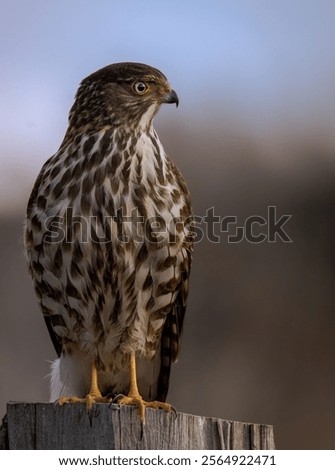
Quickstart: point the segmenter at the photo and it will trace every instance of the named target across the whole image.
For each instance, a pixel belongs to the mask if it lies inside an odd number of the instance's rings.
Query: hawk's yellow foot
[[[162,409],[169,412],[175,411],[173,407],[168,403],[161,402],[157,401],[153,401],[149,402],[142,399],[141,395],[132,395],[130,394],[126,396],[122,396],[122,398],[118,398],[117,404],[128,405],[132,405],[137,406],[140,418],[143,424],[145,421],[145,408],[149,408]]]
[[[57,400],[57,404],[61,406],[67,403],[86,403],[87,411],[91,412],[94,403],[109,403],[113,400],[107,397],[103,397],[99,389],[98,384],[97,375],[97,371],[95,363],[93,361],[91,371],[91,381],[90,390],[86,397],[82,398],[74,396],[65,397],[61,397]]]
[[[132,352],[130,360],[130,390],[127,396],[122,396],[118,395],[116,398],[118,404],[127,405],[132,405],[137,406],[140,418],[142,423],[146,422],[145,421],[145,408],[162,409],[169,412],[175,411],[172,405],[163,402],[155,401],[151,401],[149,402],[144,400],[139,393],[137,384],[136,371],[136,363],[135,354]]]

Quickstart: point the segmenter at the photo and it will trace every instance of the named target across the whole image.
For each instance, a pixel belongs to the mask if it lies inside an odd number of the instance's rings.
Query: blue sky
[[[220,132],[220,117],[237,120],[246,131],[262,138],[265,133],[275,134],[296,128],[298,132],[316,132],[332,139],[335,116],[335,3],[331,0],[183,0],[156,1],[150,0],[50,0],[12,0],[3,4],[0,22],[1,97],[0,118],[0,160],[1,170],[0,193],[3,209],[19,202],[26,194],[43,162],[56,151],[66,127],[68,111],[80,80],[93,71],[109,63],[129,60],[147,63],[161,69],[168,77],[182,99],[178,119],[192,119],[200,124],[214,118]],[[165,109],[162,119],[168,119],[173,110]]]

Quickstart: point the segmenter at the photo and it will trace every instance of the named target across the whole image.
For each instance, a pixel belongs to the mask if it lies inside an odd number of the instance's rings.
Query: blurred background
[[[179,411],[242,421],[274,424],[276,447],[284,449],[335,449],[335,311],[334,307],[335,249],[334,240],[335,178],[335,3],[331,0],[193,0],[129,1],[97,0],[13,1],[3,3],[0,24],[1,91],[0,130],[1,185],[0,282],[0,416],[4,414],[7,401],[47,401],[49,363],[55,356],[27,273],[23,251],[22,229],[26,205],[33,183],[44,161],[57,150],[66,129],[68,112],[80,80],[102,66],[119,61],[139,61],[155,66],[165,73],[181,99],[179,108],[164,106],[156,120],[156,127],[166,150],[182,171],[190,188],[195,213],[202,218],[211,206],[219,217],[236,216],[241,227],[252,214],[267,218],[267,206],[275,206],[278,218],[285,214],[293,216],[284,227],[292,242],[275,241],[228,243],[227,234],[222,233],[218,244],[205,239],[196,244],[187,316],[180,359],[173,369],[169,400]]]

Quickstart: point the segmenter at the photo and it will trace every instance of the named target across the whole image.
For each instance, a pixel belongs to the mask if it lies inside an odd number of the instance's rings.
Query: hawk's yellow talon
[[[99,389],[98,384],[97,375],[97,371],[95,363],[93,361],[91,371],[91,382],[90,391],[85,398],[82,398],[74,396],[63,396],[58,399],[56,403],[60,406],[69,403],[86,403],[86,407],[89,412],[92,410],[93,404],[98,403],[111,403],[112,399],[108,397],[103,397]]]
[[[137,384],[136,371],[136,358],[133,352],[130,359],[130,390],[128,395],[121,398],[116,397],[118,404],[125,405],[132,405],[137,406],[140,418],[142,423],[146,422],[145,421],[145,408],[163,409],[168,412],[175,411],[171,404],[158,401],[145,401],[139,393]]]

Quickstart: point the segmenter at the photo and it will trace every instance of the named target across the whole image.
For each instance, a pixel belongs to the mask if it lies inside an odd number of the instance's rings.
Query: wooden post
[[[0,430],[0,449],[38,449],[42,450],[59,449],[75,450],[84,449],[114,450],[129,449],[153,449],[157,450],[170,449],[198,449],[202,450],[217,449],[275,449],[272,425],[252,424],[197,416],[181,413],[174,414],[159,410],[146,409],[146,424],[142,428],[137,409],[131,406],[100,404],[94,405],[91,417],[87,412],[84,404],[67,404],[61,407],[50,403],[12,403],[7,404],[7,415]]]

